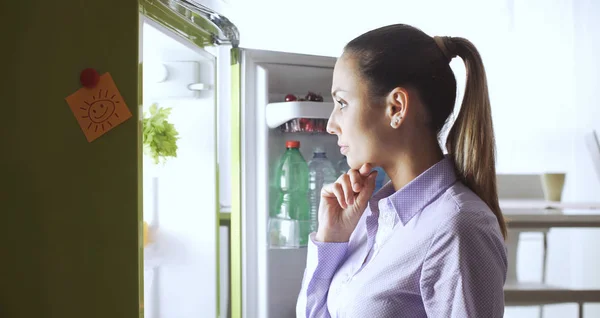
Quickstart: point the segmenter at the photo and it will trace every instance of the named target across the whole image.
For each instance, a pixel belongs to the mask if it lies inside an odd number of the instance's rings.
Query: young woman
[[[336,105],[330,117],[327,130],[338,137],[338,143],[352,170],[322,189],[318,231],[310,236],[305,274],[297,305],[297,317],[441,317],[465,317],[488,318],[502,317],[504,312],[503,288],[507,267],[505,243],[506,227],[498,202],[495,173],[495,146],[486,77],[481,58],[473,44],[464,38],[432,37],[411,26],[398,24],[384,27],[366,33],[349,42],[334,68],[332,92]],[[447,156],[441,151],[438,137],[454,108],[457,86],[449,63],[456,55],[465,62],[467,75],[464,99],[446,141]],[[376,172],[370,171],[373,166],[381,166],[392,180],[373,196]]]

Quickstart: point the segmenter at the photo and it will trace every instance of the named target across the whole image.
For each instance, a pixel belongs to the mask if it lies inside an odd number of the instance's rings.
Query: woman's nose
[[[331,114],[329,118],[327,123],[326,130],[329,134],[332,134],[337,135],[337,134],[339,131],[339,127],[335,119],[335,109],[334,109]]]

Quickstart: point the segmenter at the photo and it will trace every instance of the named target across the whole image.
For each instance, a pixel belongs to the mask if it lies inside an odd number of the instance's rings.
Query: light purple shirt
[[[347,243],[325,243],[315,241],[313,232],[308,247],[307,264],[296,309],[297,317],[372,317],[447,318],[452,317],[501,318],[504,312],[504,296],[503,289],[507,268],[506,247],[495,215],[481,199],[457,179],[452,160],[446,157],[395,193],[390,182],[374,195],[354,232]]]

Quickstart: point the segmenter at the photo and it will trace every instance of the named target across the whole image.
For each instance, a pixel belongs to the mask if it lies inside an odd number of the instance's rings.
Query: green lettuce
[[[169,157],[177,157],[177,142],[179,134],[172,123],[170,123],[167,119],[171,112],[171,108],[159,108],[156,103],[151,105],[149,112],[149,117],[145,111],[143,118],[143,137],[144,153],[152,158],[155,164],[157,164],[162,160],[163,164],[167,159]]]

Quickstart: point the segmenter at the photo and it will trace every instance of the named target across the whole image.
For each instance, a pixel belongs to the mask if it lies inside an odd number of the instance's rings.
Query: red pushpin
[[[95,69],[91,68],[87,68],[82,71],[80,75],[80,81],[82,85],[88,88],[92,88],[95,87],[98,83],[100,79],[100,77],[98,73]]]

